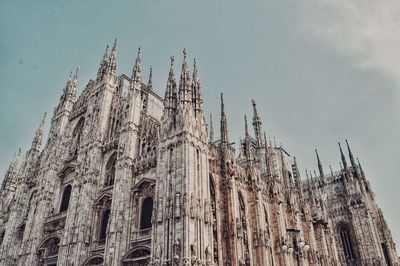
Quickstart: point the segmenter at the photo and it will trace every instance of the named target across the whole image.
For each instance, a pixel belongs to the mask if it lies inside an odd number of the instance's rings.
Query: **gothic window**
[[[213,240],[213,246],[214,262],[217,266],[218,265],[219,259],[218,254],[219,250],[218,243],[218,229],[217,224],[216,205],[216,201],[215,186],[212,178],[210,174],[209,180],[210,182],[210,192],[211,202],[212,220]]]
[[[5,234],[5,231],[2,231],[0,234],[0,247],[3,242]]]
[[[143,200],[141,212],[140,229],[142,230],[151,228],[151,218],[153,210],[153,200],[150,196]]]
[[[386,264],[386,265],[390,266],[392,265],[389,253],[387,244],[383,243],[381,243],[382,248]]]
[[[116,158],[117,156],[115,152],[113,155],[112,154],[106,165],[105,174],[105,185],[106,187],[110,186],[114,184],[116,168]]]
[[[52,236],[43,241],[39,246],[38,251],[39,260],[45,265],[56,265],[55,260],[54,262],[54,257],[57,257],[59,250],[60,239],[56,236]]]
[[[105,242],[107,234],[107,228],[109,220],[110,213],[110,209],[107,209],[102,212],[102,214],[100,223],[99,234],[99,241],[101,242]]]
[[[84,124],[84,118],[81,118],[77,124],[73,132],[73,145],[71,146],[73,150],[72,153],[73,156],[76,156],[78,152],[81,141]]]
[[[17,229],[17,235],[16,235],[18,240],[22,240],[23,238],[24,233],[25,229],[25,225],[24,223],[20,225]]]
[[[352,242],[351,235],[349,228],[345,225],[343,224],[339,226],[339,235],[343,249],[345,257],[347,262],[354,262],[355,260],[355,256],[354,247]]]
[[[60,212],[64,212],[68,210],[69,203],[71,194],[72,187],[69,183],[64,189],[62,195],[60,207]]]
[[[150,259],[150,250],[143,248],[139,248],[141,249],[137,249],[129,253],[128,254],[123,260],[123,265],[126,266],[145,266],[149,265]]]
[[[97,257],[93,257],[87,260],[84,264],[85,266],[88,265],[88,266],[103,265],[104,261],[102,257],[96,256]]]

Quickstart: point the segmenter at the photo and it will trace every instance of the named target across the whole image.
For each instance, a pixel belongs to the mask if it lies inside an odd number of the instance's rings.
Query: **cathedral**
[[[31,147],[24,156],[17,152],[6,173],[0,193],[0,265],[15,265],[78,266],[82,265],[133,266],[151,265],[155,266],[224,265],[228,266],[389,265],[399,265],[394,241],[363,169],[346,142],[343,147],[339,145],[338,153],[341,158],[341,167],[337,171],[324,169],[316,150],[316,172],[308,172],[302,178],[295,158],[281,146],[271,143],[262,128],[262,121],[255,101],[248,101],[253,113],[251,118],[244,117],[244,136],[236,147],[229,139],[229,119],[222,94],[221,99],[218,133],[214,129],[212,115],[206,122],[198,67],[196,61],[189,67],[187,50],[183,50],[183,58],[179,77],[175,73],[175,60],[172,56],[164,96],[158,95],[153,88],[151,68],[148,82],[143,82],[140,48],[130,76],[116,74],[117,56],[116,41],[111,49],[107,48],[101,59],[96,77],[77,95],[78,70],[70,75],[53,112],[48,135],[44,142],[44,116],[34,136]]]

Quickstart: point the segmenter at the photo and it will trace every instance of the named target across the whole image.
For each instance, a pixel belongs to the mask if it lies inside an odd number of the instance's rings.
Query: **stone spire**
[[[245,139],[249,139],[250,137],[248,129],[248,126],[247,115],[244,115],[245,127]]]
[[[317,160],[318,166],[320,177],[324,177],[324,173],[322,165],[319,157],[318,151],[319,150],[315,149]]]
[[[253,125],[255,133],[256,140],[257,142],[257,146],[259,147],[263,145],[262,140],[262,136],[261,134],[262,130],[261,125],[262,127],[262,123],[257,110],[256,103],[254,99],[252,99],[253,111]]]
[[[190,104],[192,100],[192,93],[191,89],[190,76],[189,69],[187,61],[187,51],[185,48],[183,51],[184,59],[182,65],[182,70],[180,78],[179,89],[179,103],[183,105],[184,106],[186,106]]]
[[[131,79],[135,82],[141,82],[142,75],[141,66],[141,58],[140,56],[141,52],[141,48],[139,47],[137,52],[137,56],[135,62],[131,77]]]
[[[346,141],[345,139],[347,147],[350,160],[351,164],[354,169],[356,168],[356,163],[353,155],[348,142],[346,138]]]
[[[295,183],[297,188],[301,195],[303,195],[302,190],[301,179],[300,174],[297,163],[296,157],[294,157],[293,160],[293,167],[292,167],[294,178]]]
[[[45,123],[46,114],[45,112],[42,118],[41,122],[35,133],[34,140],[33,138],[31,149],[37,150],[38,151],[40,150],[43,138],[44,129]]]
[[[210,114],[210,128],[209,139],[210,143],[213,143],[214,141],[214,130],[213,121],[212,114]]]
[[[341,160],[343,165],[344,170],[347,170],[347,164],[346,159],[342,150],[340,142],[338,142],[339,147],[341,156]]]
[[[221,124],[220,128],[221,132],[221,143],[226,144],[228,144],[229,140],[228,141],[228,136],[227,121],[225,112],[223,95],[221,92]]]
[[[108,74],[114,76],[116,72],[116,52],[117,38],[115,38],[113,47],[111,52],[110,55],[109,63]]]
[[[150,66],[149,80],[147,86],[147,87],[150,91],[152,88],[152,66]]]
[[[19,158],[21,153],[21,149],[19,147],[18,153],[14,153],[14,154],[8,169],[2,183],[2,189],[5,190],[15,190],[15,186],[17,182],[16,178],[18,177],[16,175],[18,171],[18,166]]]
[[[247,117],[248,116],[244,115],[245,125],[245,133],[244,148],[245,154],[248,160],[252,159],[253,157],[251,143],[251,141],[248,129],[248,124]]]
[[[359,167],[362,178],[366,179],[365,178],[365,175],[362,167],[358,158],[357,157],[358,167]]]
[[[174,57],[172,56],[169,58],[171,59],[170,66],[169,74],[168,78],[167,83],[164,100],[164,105],[165,111],[169,114],[171,114],[175,112],[177,104],[177,88],[174,71]]]
[[[108,52],[109,45],[107,45],[106,48],[105,52],[101,60],[99,68],[97,74],[97,80],[101,80],[106,73],[106,71],[108,67],[108,61],[109,57]]]
[[[197,66],[196,59],[194,59],[194,64],[192,82],[192,103],[194,111],[196,116],[203,111],[203,100],[201,90],[200,80],[198,71]]]

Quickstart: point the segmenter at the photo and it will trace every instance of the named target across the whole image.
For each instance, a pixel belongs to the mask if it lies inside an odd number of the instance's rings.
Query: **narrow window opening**
[[[143,201],[141,213],[140,228],[142,230],[151,228],[151,218],[153,210],[153,200],[150,196]]]
[[[64,189],[62,196],[60,208],[60,212],[63,212],[68,210],[69,204],[71,193],[72,187],[71,185],[67,185]]]

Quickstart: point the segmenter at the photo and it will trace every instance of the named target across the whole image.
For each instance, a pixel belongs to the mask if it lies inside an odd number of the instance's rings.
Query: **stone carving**
[[[158,199],[157,216],[157,222],[162,222],[163,220],[163,199],[161,198]]]
[[[178,191],[175,196],[175,217],[178,218],[181,216],[181,195]]]

